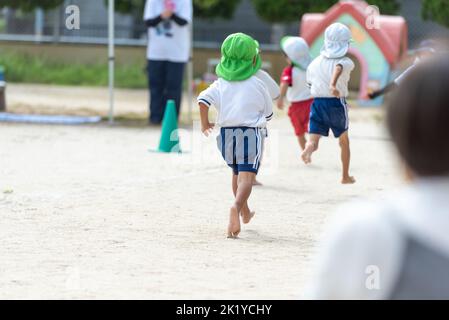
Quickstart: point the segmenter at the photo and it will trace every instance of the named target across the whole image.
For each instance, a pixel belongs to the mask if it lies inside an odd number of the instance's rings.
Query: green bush
[[[56,62],[39,57],[24,54],[0,53],[0,65],[5,66],[5,78],[9,82],[39,83],[44,84],[67,85],[96,86],[108,86],[108,67],[107,63],[84,64],[72,64]],[[143,64],[116,64],[115,73],[115,86],[121,88],[147,88],[147,82]]]

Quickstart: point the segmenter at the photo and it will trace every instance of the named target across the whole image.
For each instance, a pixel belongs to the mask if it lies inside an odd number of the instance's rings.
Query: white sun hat
[[[312,59],[309,52],[309,46],[303,38],[299,37],[285,36],[281,41],[281,47],[284,52],[287,56],[292,62],[293,64],[301,69],[306,70]]]
[[[321,55],[327,58],[340,58],[346,55],[348,51],[351,40],[351,32],[348,27],[341,23],[334,23],[326,28],[325,35],[324,45],[321,50]]]

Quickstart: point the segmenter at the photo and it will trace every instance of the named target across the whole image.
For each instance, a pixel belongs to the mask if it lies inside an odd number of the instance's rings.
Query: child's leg
[[[309,141],[305,144],[305,148],[301,156],[305,164],[306,163],[307,164],[311,162],[311,154],[317,150],[319,145],[319,141],[321,137],[321,135],[317,134],[310,134],[309,139]]]
[[[235,200],[234,204],[231,208],[230,213],[230,220],[228,230],[228,237],[235,237],[239,234],[240,230],[240,225],[239,212],[246,206],[247,209],[247,201],[251,193],[253,184],[256,174],[251,172],[240,172],[237,178],[237,187],[235,193]],[[235,179],[233,176],[233,189],[235,185],[234,183]]]
[[[342,181],[340,181],[344,184],[350,184],[355,183],[355,178],[349,175],[350,157],[350,146],[348,133],[346,130],[339,138],[339,142],[341,149],[342,172]]]
[[[233,208],[231,208],[229,220],[228,233],[228,238],[236,237],[239,234],[240,230],[240,222],[239,211],[237,210],[233,210]],[[238,188],[238,175],[237,175],[233,173],[232,180],[232,186],[234,197],[236,197]]]
[[[251,211],[248,206],[247,201],[246,201],[242,208],[241,212],[240,212],[242,216],[242,220],[245,224],[249,223],[252,217],[254,216],[255,212],[251,212]],[[237,194],[238,182],[238,175],[233,174],[232,181],[232,187],[234,196],[235,198]],[[255,181],[257,181],[254,178],[253,185],[256,185]]]
[[[307,141],[305,135],[305,134],[298,136],[298,141],[302,150],[304,150],[306,146]]]

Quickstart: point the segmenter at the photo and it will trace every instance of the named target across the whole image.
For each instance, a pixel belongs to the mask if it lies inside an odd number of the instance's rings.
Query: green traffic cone
[[[177,114],[174,100],[168,100],[167,103],[166,108],[163,119],[162,126],[162,131],[158,151],[167,153],[172,152],[181,152],[179,145],[178,126],[177,119]]]

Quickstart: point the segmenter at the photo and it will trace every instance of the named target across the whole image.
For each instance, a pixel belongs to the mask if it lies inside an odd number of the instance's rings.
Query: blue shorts
[[[311,107],[309,129],[309,133],[314,134],[318,134],[322,136],[329,136],[329,130],[331,130],[336,138],[340,137],[343,133],[347,131],[349,123],[348,112],[346,101],[344,98],[315,98]]]
[[[221,153],[223,158],[229,166],[233,169],[233,173],[237,176],[239,172],[252,172],[257,174],[259,169],[263,151],[263,141],[266,136],[266,129],[247,127],[222,127],[220,133],[217,137],[217,145]]]

